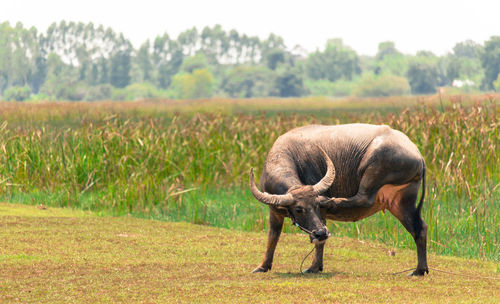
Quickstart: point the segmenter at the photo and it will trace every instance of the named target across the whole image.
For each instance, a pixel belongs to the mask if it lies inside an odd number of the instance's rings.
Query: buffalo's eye
[[[303,213],[304,211],[304,209],[300,207],[298,208],[296,208],[296,212],[299,213]]]

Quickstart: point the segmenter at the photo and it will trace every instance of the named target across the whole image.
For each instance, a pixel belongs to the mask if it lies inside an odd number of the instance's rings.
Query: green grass
[[[36,205],[72,207],[116,215],[128,215],[172,221],[185,221],[247,231],[261,231],[267,228],[267,209],[252,198],[247,188],[249,167],[260,169],[273,142],[281,134],[294,127],[314,123],[334,124],[356,122],[387,124],[407,134],[416,144],[426,159],[428,170],[428,189],[422,215],[429,225],[429,251],[437,253],[499,261],[500,178],[498,144],[500,140],[498,122],[498,95],[475,96],[382,98],[378,99],[282,99],[175,101],[160,101],[117,103],[56,103],[36,104],[0,103],[0,171],[0,199]],[[379,214],[358,223],[329,223],[331,229],[337,236],[351,236],[361,239],[374,239],[393,247],[414,248],[413,239],[390,214]],[[297,231],[292,227],[286,226],[285,231]]]
[[[500,276],[498,263],[429,254],[429,267],[460,274],[452,275],[431,270],[430,274],[423,278],[408,277],[404,274],[392,275],[392,273],[416,266],[416,253],[412,250],[395,250],[395,255],[388,254],[392,247],[378,243],[345,238],[332,237],[327,243],[325,251],[325,271],[315,275],[300,275],[298,269],[301,261],[311,247],[305,234],[284,234],[278,244],[273,271],[263,274],[250,274],[251,270],[260,263],[265,247],[266,234],[261,232],[245,232],[185,223],[172,223],[125,217],[96,216],[92,213],[72,210],[0,203],[0,303],[256,303],[379,303],[383,302],[408,303],[497,303],[500,297]],[[310,257],[304,264],[311,263]]]

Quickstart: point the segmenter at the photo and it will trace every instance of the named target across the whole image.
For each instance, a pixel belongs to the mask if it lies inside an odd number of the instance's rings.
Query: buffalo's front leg
[[[278,214],[271,209],[270,208],[269,225],[269,231],[267,245],[266,254],[265,252],[264,258],[260,266],[253,270],[252,273],[262,272],[266,272],[272,268],[273,258],[276,246],[280,236],[282,230],[284,219],[282,215]]]
[[[323,271],[323,254],[325,242],[321,242],[321,243],[315,245],[315,255],[311,266],[307,269],[302,272],[304,273],[317,273]]]

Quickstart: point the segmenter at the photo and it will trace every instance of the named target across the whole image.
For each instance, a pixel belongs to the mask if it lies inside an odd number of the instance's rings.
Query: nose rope
[[[303,231],[309,234],[312,234],[312,231],[308,230],[305,228],[301,226],[297,223],[296,222],[294,223],[293,224]]]
[[[299,225],[296,221],[291,211],[287,212],[289,213],[290,218],[292,221],[293,225],[297,226],[300,229],[310,235],[314,234],[309,230]]]
[[[313,246],[313,247],[309,253],[305,256],[300,265],[299,272],[300,270],[300,273],[304,275],[304,271],[303,273],[302,268],[304,262],[311,253],[315,250],[316,246]]]
[[[312,231],[309,230],[299,225],[296,221],[292,213],[293,212],[288,211],[290,219],[292,220],[293,225],[297,226],[300,229],[310,235],[312,235]],[[300,266],[299,270],[302,275],[304,275],[304,271],[303,273],[302,268],[304,262],[311,253],[315,250],[316,246],[313,246],[310,252],[305,256],[300,265]]]

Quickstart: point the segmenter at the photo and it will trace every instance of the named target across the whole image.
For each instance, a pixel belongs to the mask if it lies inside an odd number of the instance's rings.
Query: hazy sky
[[[295,1],[291,0],[256,0],[248,1],[226,0],[194,0],[158,1],[148,0],[135,1],[81,0],[0,0],[0,22],[9,21],[12,25],[19,21],[28,27],[34,26],[43,31],[53,22],[62,20],[92,22],[111,27],[116,31],[123,32],[136,47],[147,39],[166,32],[175,37],[181,32],[194,26],[200,29],[207,25],[221,24],[225,30],[235,29],[239,32],[264,38],[271,32],[282,36],[289,47],[299,44],[310,51],[323,47],[327,39],[338,37],[361,54],[375,55],[379,41],[394,40],[398,49],[405,53],[414,53],[418,50],[429,50],[441,55],[451,50],[455,43],[469,39],[482,43],[493,35],[500,35],[500,0],[476,0],[472,1],[452,0],[425,0],[415,1],[393,0],[342,0]]]

